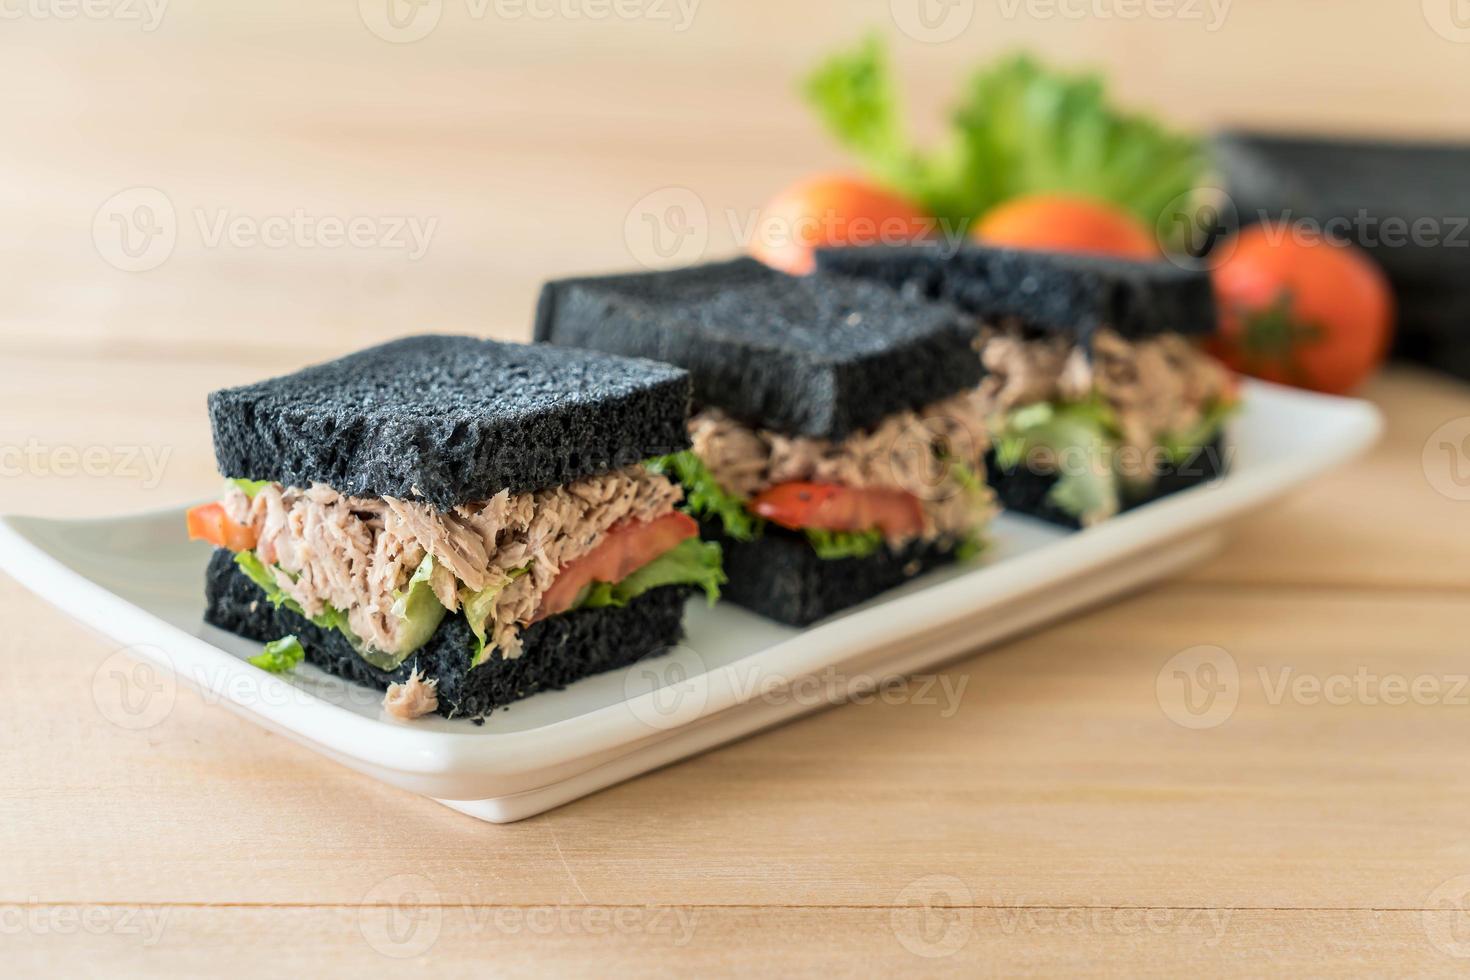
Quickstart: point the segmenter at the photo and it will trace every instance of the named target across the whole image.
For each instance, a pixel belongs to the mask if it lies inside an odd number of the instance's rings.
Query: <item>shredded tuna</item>
[[[391,653],[398,647],[401,622],[392,610],[393,601],[428,554],[436,561],[428,585],[451,612],[460,608],[462,594],[511,583],[500,593],[487,629],[489,641],[506,658],[520,655],[519,627],[529,623],[561,566],[595,549],[614,525],[626,519],[648,521],[669,513],[683,496],[679,486],[639,465],[548,490],[512,495],[505,490],[490,499],[439,513],[430,505],[391,498],[375,499],[345,497],[321,483],[304,490],[269,483],[251,498],[232,485],[222,501],[233,522],[254,526],[258,533],[257,555],[274,569],[277,583],[313,617],[329,606],[346,613],[350,629],[368,645]],[[529,567],[528,573],[512,579],[512,574]]]
[[[904,411],[885,418],[878,426],[838,441],[789,436],[748,428],[716,409],[701,410],[689,423],[694,449],[723,489],[745,500],[774,485],[792,481],[828,482],[861,489],[899,489],[918,497],[924,517],[923,540],[965,536],[987,521],[994,511],[992,495],[984,487],[984,458],[989,445],[981,413],[973,398],[965,393],[915,411]],[[956,475],[953,463],[960,462],[975,479],[974,483]],[[902,545],[907,539],[893,538],[891,544]]]
[[[437,693],[437,679],[425,679],[416,668],[405,682],[390,684],[382,703],[387,714],[398,720],[408,721],[436,711],[438,706]]]
[[[1130,343],[1108,328],[1095,332],[1090,350],[1055,338],[1026,340],[1012,327],[993,328],[982,344],[982,360],[989,373],[978,390],[984,415],[1000,413],[1038,402],[1078,400],[1097,394],[1112,408],[1126,445],[1146,451],[1158,444],[1161,436],[1190,429],[1229,387],[1229,371],[1181,336],[1168,334]]]

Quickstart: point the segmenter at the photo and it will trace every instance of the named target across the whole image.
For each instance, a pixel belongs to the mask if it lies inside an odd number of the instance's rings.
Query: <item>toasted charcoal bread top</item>
[[[837,439],[874,425],[891,413],[932,403],[978,383],[980,367],[972,347],[977,328],[948,306],[900,296],[873,283],[789,276],[746,259],[673,271],[557,281],[544,286],[537,314],[537,340],[667,361],[687,369],[693,377],[695,402],[723,409],[748,424],[788,434]]]
[[[688,373],[668,365],[592,352],[495,342],[460,336],[417,336],[384,344],[282,377],[209,395],[209,408],[219,469],[225,476],[273,480],[298,487],[321,481],[348,495],[424,500],[441,509],[489,497],[503,489],[518,492],[542,489],[688,447],[686,421],[690,392]]]
[[[907,294],[953,303],[965,312],[989,320],[1005,318],[1018,320],[1027,328],[1049,334],[1072,335],[1085,340],[1100,327],[1107,326],[1126,339],[1138,339],[1163,333],[1208,334],[1216,330],[1215,302],[1208,272],[1181,268],[1165,261],[1143,262],[1072,253],[1046,252],[971,245],[956,248],[939,243],[889,247],[879,246],[820,250],[817,254],[818,271],[823,274],[858,277],[882,282]]]

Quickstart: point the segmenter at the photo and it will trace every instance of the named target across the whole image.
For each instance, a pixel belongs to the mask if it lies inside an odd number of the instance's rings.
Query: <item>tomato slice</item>
[[[808,528],[838,531],[863,531],[879,529],[887,536],[919,535],[923,528],[923,516],[919,499],[904,491],[891,489],[851,488],[836,484],[805,482],[788,482],[771,487],[754,498],[751,507],[756,514],[788,529],[799,530]]]
[[[564,565],[543,597],[534,622],[570,609],[583,589],[593,582],[617,583],[686,539],[697,536],[698,523],[685,513],[674,512],[650,521],[625,520],[609,530],[603,542],[587,554]]]
[[[191,508],[187,513],[186,520],[190,540],[203,540],[222,548],[237,552],[253,549],[257,543],[257,535],[252,527],[235,523],[229,517],[220,503],[212,503]]]

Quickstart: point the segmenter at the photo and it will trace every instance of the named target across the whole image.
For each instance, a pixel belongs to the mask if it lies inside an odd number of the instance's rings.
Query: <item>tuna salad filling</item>
[[[732,539],[749,540],[762,533],[767,522],[805,534],[822,558],[863,557],[886,545],[894,551],[916,541],[972,546],[995,511],[994,497],[984,483],[984,459],[989,446],[978,404],[968,393],[917,410],[894,413],[875,427],[836,441],[787,435],[748,426],[715,408],[701,410],[689,421],[693,450],[661,461],[659,470],[675,475],[687,490],[689,510],[702,518],[718,522]]]
[[[979,348],[987,373],[978,390],[978,406],[994,436],[997,467],[1005,471],[1021,467],[1059,477],[1051,492],[1052,502],[1088,525],[1117,513],[1127,495],[1145,493],[1166,467],[1180,466],[1214,445],[1237,402],[1235,379],[1228,370],[1181,335],[1167,334],[1131,343],[1107,328],[1096,332],[1089,346],[1061,338],[1027,338],[1017,326],[988,327]]]
[[[231,481],[222,500],[189,513],[190,534],[236,552],[236,561],[274,603],[285,604],[322,627],[339,629],[370,664],[393,671],[431,637],[446,614],[464,615],[479,642],[465,654],[477,666],[494,654],[509,660],[522,654],[521,630],[535,621],[575,609],[624,604],[653,587],[680,584],[702,587],[714,598],[722,581],[718,546],[698,541],[696,522],[674,509],[683,497],[680,487],[645,466],[634,466],[545,490],[516,494],[505,492],[443,512],[423,503],[392,498],[348,497],[321,483],[300,489],[269,482]],[[429,702],[428,691],[409,685],[399,696],[415,705]]]

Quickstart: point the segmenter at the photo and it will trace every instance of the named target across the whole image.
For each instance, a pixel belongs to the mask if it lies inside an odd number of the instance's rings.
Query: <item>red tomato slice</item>
[[[697,536],[698,523],[685,513],[674,512],[650,521],[624,521],[609,530],[603,542],[587,554],[564,565],[543,598],[534,620],[538,621],[570,609],[583,589],[593,582],[617,583],[686,539]]]
[[[919,500],[907,492],[888,489],[857,489],[834,484],[803,482],[789,482],[772,487],[757,496],[751,504],[756,514],[788,529],[797,530],[808,528],[838,531],[863,531],[879,529],[887,536],[917,535],[923,530],[923,516]]]
[[[238,552],[253,549],[257,542],[257,536],[253,528],[238,524],[229,518],[221,504],[214,503],[191,508],[185,516],[190,540],[204,540],[216,546]]]

